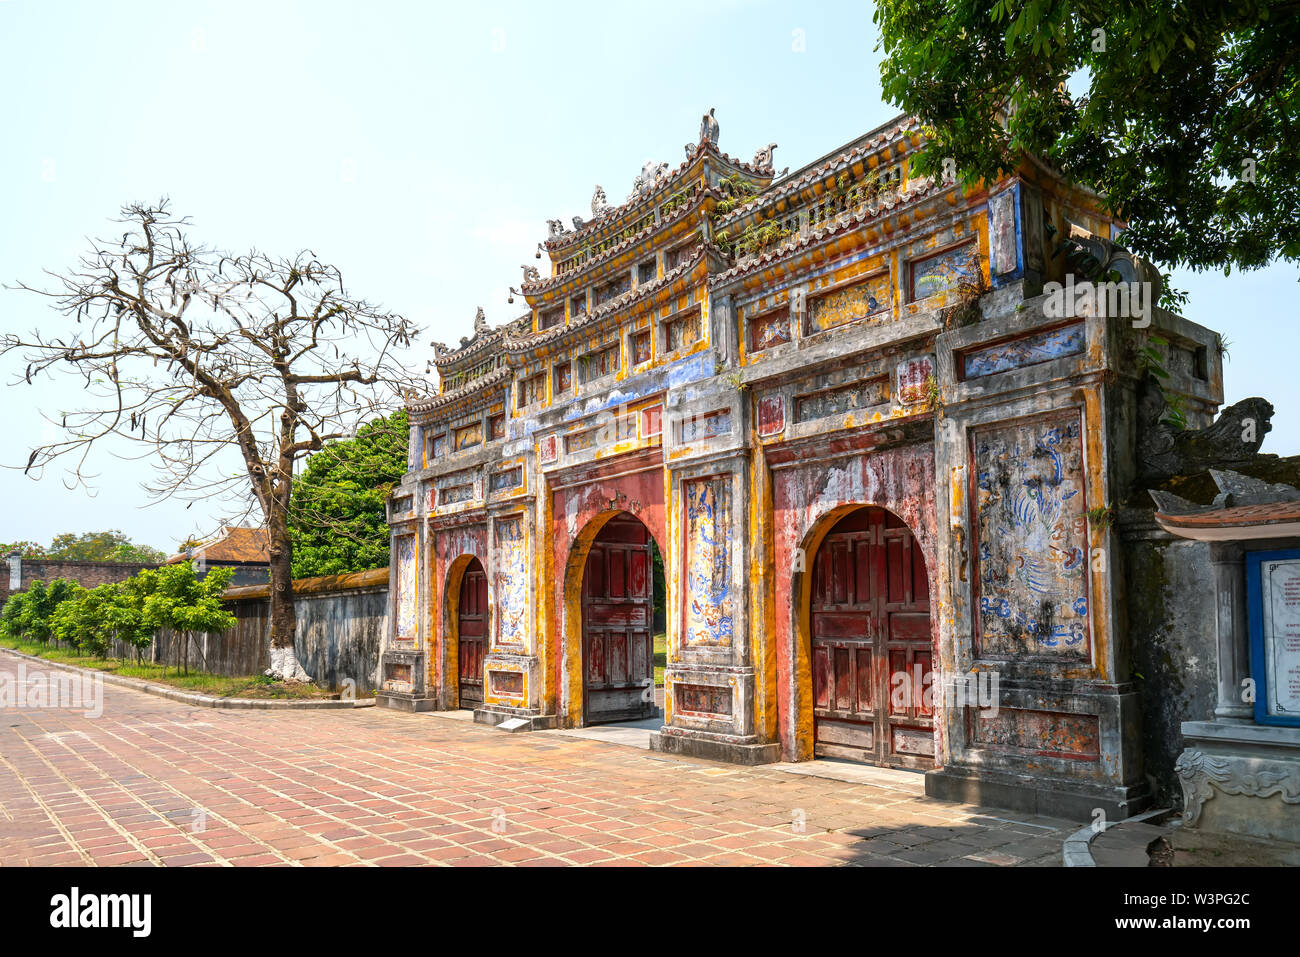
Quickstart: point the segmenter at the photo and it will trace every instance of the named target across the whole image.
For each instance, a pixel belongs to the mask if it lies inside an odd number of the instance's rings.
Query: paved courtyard
[[[377,708],[337,711],[230,711],[194,707],[106,684],[102,717],[69,710],[0,709],[0,865],[275,865],[852,864],[891,866],[1060,864],[1063,840],[1081,823],[1011,813],[924,798],[918,776],[814,762],[807,766],[747,768],[668,756],[604,740],[556,732],[509,734],[448,716],[404,714]],[[20,659],[0,652],[0,680],[14,680]]]

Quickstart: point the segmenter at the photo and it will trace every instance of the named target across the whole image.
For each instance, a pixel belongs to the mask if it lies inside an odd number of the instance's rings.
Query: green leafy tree
[[[46,551],[45,557],[73,561],[90,561],[160,563],[167,557],[165,553],[149,546],[135,544],[119,530],[77,534],[66,533],[55,536],[50,546]]]
[[[236,618],[222,606],[221,597],[234,574],[234,569],[227,567],[212,567],[202,579],[196,575],[193,562],[185,561],[145,572],[149,577],[139,586],[143,599],[142,625],[151,629],[169,628],[177,638],[178,665],[188,674],[188,653],[191,634],[197,632],[218,632],[234,627]]]
[[[15,639],[20,639],[24,636],[22,623],[25,613],[25,607],[28,600],[28,595],[26,591],[15,593],[9,596],[0,612],[0,635]]]
[[[77,594],[82,586],[68,579],[59,578],[47,585],[42,581],[36,581],[26,590],[10,597],[0,618],[4,621],[6,632],[12,636],[44,643],[53,638],[50,622],[56,608]],[[9,607],[12,602],[15,606],[12,612]]]
[[[387,566],[389,559],[389,532],[384,505],[391,490],[407,471],[409,420],[405,408],[386,417],[373,420],[362,427],[354,438],[334,442],[312,455],[301,475],[295,478],[290,510],[290,529],[293,545],[293,575],[297,578],[360,571]]]
[[[942,176],[946,168],[967,185],[1019,167],[1024,153],[1040,157],[1071,179],[1106,195],[1114,211],[1131,223],[1124,244],[1157,263],[1204,268],[1257,268],[1276,258],[1300,260],[1300,153],[1295,140],[1300,82],[1300,3],[1261,0],[1156,2],[1098,0],[878,0],[875,14],[886,56],[881,69],[883,94],[925,123],[930,142],[913,167],[916,173]],[[1066,82],[1086,86],[1086,95],[1069,96]]]

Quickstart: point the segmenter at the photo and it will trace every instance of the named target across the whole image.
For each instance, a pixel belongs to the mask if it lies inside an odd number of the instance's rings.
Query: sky
[[[533,258],[549,218],[587,217],[595,184],[620,204],[647,159],[679,165],[705,111],[715,107],[724,150],[745,159],[776,141],[775,166],[798,168],[898,114],[880,95],[878,41],[869,3],[659,1],[652,4],[339,2],[167,3],[145,0],[0,0],[0,283],[41,285],[44,271],[72,266],[92,236],[108,236],[121,205],[169,196],[174,210],[193,218],[192,237],[217,248],[291,253],[307,248],[341,268],[350,291],[413,319],[423,332],[405,358],[422,371],[435,339],[452,343],[471,332],[476,306],[496,325],[524,313],[506,297]],[[56,467],[35,482],[20,471],[31,448],[58,433],[41,418],[67,406],[73,379],[21,384],[22,361],[0,359],[3,417],[0,468],[0,541],[50,541],[55,534],[119,528],[135,541],[169,550],[191,535],[206,535],[234,510],[230,502],[152,503],[140,487],[149,466],[116,458],[126,447],[100,449],[92,461],[96,492],[66,488]],[[1186,317],[1223,332],[1232,345],[1225,372],[1225,402],[1263,394],[1277,409],[1264,452],[1300,454],[1300,385],[1291,351],[1297,315],[1297,267],[1277,264],[1253,273],[1174,273],[1173,284],[1192,293]],[[0,288],[0,334],[66,323],[40,296]]]

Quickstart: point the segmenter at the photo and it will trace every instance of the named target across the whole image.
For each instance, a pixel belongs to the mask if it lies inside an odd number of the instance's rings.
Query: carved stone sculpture
[[[595,188],[591,202],[591,210],[593,218],[597,218],[609,209],[605,191],[598,183]]]
[[[1271,425],[1273,405],[1259,396],[1244,399],[1222,410],[1214,423],[1200,429],[1178,429],[1163,420],[1168,406],[1161,386],[1151,375],[1143,381],[1138,400],[1137,457],[1142,477],[1161,478],[1198,472],[1214,466],[1228,466],[1245,463],[1257,454]]]
[[[523,273],[523,283],[535,283],[540,281],[541,277],[538,268],[534,266],[525,264],[521,266]]]
[[[1214,797],[1216,789],[1226,794],[1266,798],[1278,794],[1285,804],[1300,804],[1300,770],[1257,759],[1234,757],[1230,759],[1188,749],[1180,755],[1175,766],[1184,795],[1183,822],[1186,826],[1195,825],[1199,819],[1204,803]]]
[[[484,311],[482,307],[477,307],[474,323],[474,331],[475,337],[482,334],[486,334],[490,329],[486,320]]]
[[[557,219],[547,219],[548,231],[548,237],[554,237],[563,234],[565,231],[561,220]]]

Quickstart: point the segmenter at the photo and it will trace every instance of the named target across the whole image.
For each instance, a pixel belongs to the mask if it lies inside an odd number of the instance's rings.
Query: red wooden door
[[[651,539],[644,525],[630,516],[617,516],[609,521],[597,536],[586,563],[583,584],[583,658],[584,724],[652,717],[658,713],[653,694],[653,676]]]
[[[488,592],[486,575],[480,562],[474,558],[463,574],[458,607],[458,653],[459,703],[461,708],[473,708],[483,703],[483,664],[488,645],[487,626],[487,610]]]
[[[932,696],[939,690],[929,686],[933,664],[927,575],[922,554],[906,526],[890,512],[873,507],[857,510],[838,522],[820,545],[813,565],[810,603],[812,692],[814,709],[814,754],[915,769],[934,767]]]

